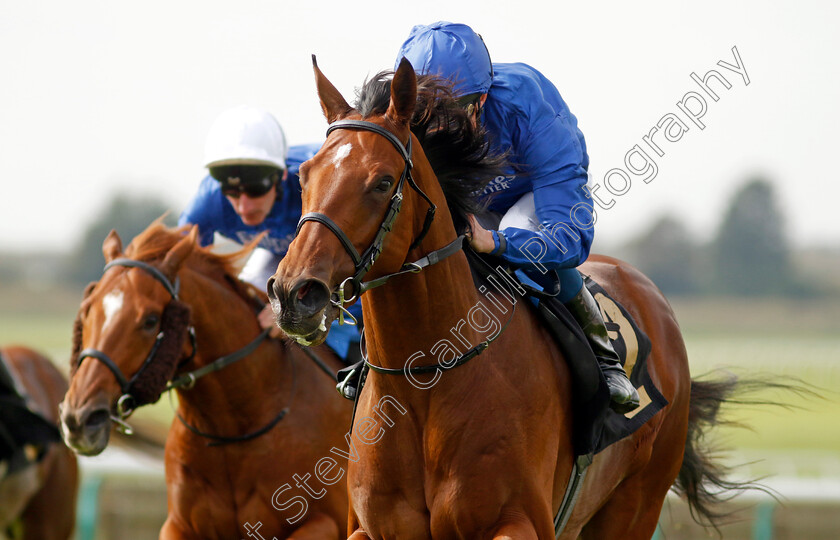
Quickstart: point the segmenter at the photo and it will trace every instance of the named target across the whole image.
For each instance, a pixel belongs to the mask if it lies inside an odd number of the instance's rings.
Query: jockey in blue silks
[[[418,73],[438,75],[452,81],[460,103],[487,129],[494,150],[507,153],[512,164],[508,175],[496,177],[483,192],[490,198],[489,211],[503,216],[496,230],[486,230],[475,218],[471,219],[470,243],[476,251],[499,256],[515,267],[523,270],[538,283],[545,284],[549,272],[553,270],[559,278],[560,292],[558,296],[581,325],[596,356],[609,388],[612,408],[623,414],[638,407],[638,393],[629,380],[609,340],[605,324],[597,304],[586,288],[576,267],[587,259],[594,234],[594,210],[586,189],[589,159],[584,138],[575,118],[554,85],[537,70],[523,63],[492,63],[484,40],[467,25],[443,22],[414,26],[397,55],[397,65],[404,56]]]
[[[253,107],[239,106],[223,112],[212,125],[205,144],[205,162],[210,174],[203,179],[196,194],[179,218],[179,225],[190,224],[198,225],[201,245],[212,244],[216,233],[237,243],[246,244],[262,232],[266,233],[238,277],[264,291],[268,279],[274,272],[295,236],[296,227],[302,212],[301,190],[297,173],[301,164],[313,156],[320,149],[320,143],[288,147],[281,126],[271,114]],[[355,327],[335,322],[327,337],[327,344],[347,362],[359,360],[359,334]],[[274,328],[274,319],[269,305],[259,316],[262,328]],[[349,309],[356,319],[361,323],[361,304],[357,303]]]

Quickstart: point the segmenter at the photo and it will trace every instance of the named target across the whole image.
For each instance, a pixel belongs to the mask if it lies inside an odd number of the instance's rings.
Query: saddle
[[[514,299],[517,293],[526,298],[525,304],[536,310],[539,318],[557,343],[568,363],[572,379],[574,420],[573,439],[575,455],[590,461],[593,455],[634,432],[666,405],[667,401],[655,386],[648,373],[646,364],[651,348],[650,340],[641,330],[627,311],[590,277],[583,275],[584,283],[598,303],[604,317],[612,344],[630,378],[640,395],[640,407],[622,416],[609,408],[609,391],[594,354],[580,326],[563,304],[554,298],[556,292],[548,292],[522,272],[509,268],[503,260],[489,255],[480,255],[466,245],[464,249],[471,269],[475,285],[481,291],[487,291],[491,283],[496,287],[502,286],[508,290],[499,293]],[[348,399],[357,400],[365,381],[368,367],[363,360],[339,371],[336,376],[338,392]],[[455,365],[465,362],[481,353],[488,343],[474,350],[472,354],[463,357]]]
[[[2,353],[0,353],[0,478],[14,473],[40,461],[44,457],[49,444],[61,440],[58,428],[28,405],[27,400],[8,367]]]
[[[511,288],[527,298],[527,304],[535,310],[544,326],[554,338],[568,364],[572,378],[574,421],[573,445],[577,456],[593,456],[610,445],[632,434],[668,403],[653,383],[647,369],[647,359],[651,350],[651,342],[626,310],[599,284],[589,276],[582,274],[584,283],[598,303],[607,326],[611,342],[640,397],[640,407],[622,416],[609,408],[609,391],[594,354],[579,324],[562,303],[555,298],[557,291],[546,291],[544,287],[529,278],[524,272],[507,267],[502,259],[487,255],[479,255],[467,247],[466,252],[476,285],[480,287],[490,275],[497,274],[496,283],[507,281]],[[503,273],[505,279],[497,279]]]

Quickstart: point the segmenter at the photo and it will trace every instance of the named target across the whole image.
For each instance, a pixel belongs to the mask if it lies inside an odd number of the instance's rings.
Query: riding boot
[[[638,393],[629,379],[621,363],[618,355],[610,342],[606,326],[597,303],[587,288],[583,286],[578,294],[565,305],[576,319],[580,325],[594,353],[609,389],[611,402],[610,407],[619,414],[624,414],[633,410],[639,406],[639,397]]]

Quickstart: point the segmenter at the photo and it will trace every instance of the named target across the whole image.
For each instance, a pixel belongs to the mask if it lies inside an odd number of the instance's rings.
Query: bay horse
[[[66,540],[70,538],[74,530],[78,479],[77,461],[75,454],[58,441],[50,444],[40,461],[10,475],[0,474],[0,538],[43,540]],[[0,347],[0,356],[8,361],[7,365],[13,376],[22,386],[32,408],[57,427],[59,420],[58,405],[67,389],[67,380],[47,357],[29,348],[20,346]]]
[[[368,376],[357,402],[355,430],[364,439],[348,469],[350,539],[492,538],[545,539],[556,537],[553,522],[573,470],[571,379],[566,361],[529,306],[502,305],[501,298],[476,288],[458,234],[466,220],[464,213],[498,163],[489,154],[479,126],[474,126],[447,91],[428,89],[429,79],[415,74],[407,60],[402,60],[389,85],[366,84],[361,90],[354,109],[319,70],[313,56],[317,93],[329,126],[323,148],[300,169],[304,213],[295,239],[267,287],[278,325],[288,333],[319,345],[343,303],[362,294]],[[705,486],[718,480],[716,470],[696,442],[726,396],[727,387],[691,382],[683,339],[669,303],[650,280],[628,264],[608,257],[594,256],[581,268],[625,306],[654,345],[647,363],[651,378],[669,403],[639,430],[596,455],[561,538],[651,538],[665,497],[675,481],[699,514],[714,517],[708,505],[715,497]]]
[[[346,448],[344,437],[352,410],[322,370],[334,373],[342,363],[327,347],[317,349],[317,366],[306,352],[289,340],[266,339],[256,315],[266,296],[235,278],[234,261],[253,248],[253,244],[234,254],[220,256],[197,244],[197,228],[168,229],[156,221],[134,239],[124,253],[120,238],[113,230],[102,244],[107,268],[98,283],[91,284],[81,305],[77,321],[70,387],[62,405],[62,431],[67,444],[81,455],[97,455],[107,446],[112,425],[123,424],[129,410],[156,400],[166,388],[176,388],[178,399],[177,417],[169,428],[164,455],[169,514],[160,532],[161,539],[226,539],[246,537],[321,539],[341,537],[347,513],[347,494],[342,484],[327,489],[313,487],[311,498],[290,484],[305,484],[314,466],[319,480],[325,476],[337,483],[344,470],[338,466],[328,475],[320,461],[332,447]]]

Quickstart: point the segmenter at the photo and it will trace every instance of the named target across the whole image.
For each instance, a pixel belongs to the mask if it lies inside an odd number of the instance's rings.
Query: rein
[[[244,435],[236,436],[223,436],[207,433],[189,424],[181,415],[176,412],[176,417],[185,427],[198,436],[212,440],[206,446],[213,447],[232,443],[243,442],[255,439],[268,432],[284,418],[289,412],[297,390],[297,372],[292,357],[289,362],[292,366],[292,389],[288,404],[271,420],[261,427]],[[270,329],[266,329],[254,340],[243,348],[230,355],[221,358],[209,366],[219,366],[193,377],[187,378],[191,388],[196,379],[211,372],[216,371],[250,354],[268,335]],[[226,363],[219,363],[220,360],[227,360]]]
[[[339,309],[339,323],[343,325],[345,312],[356,324],[355,318],[344,308],[344,303],[357,299],[366,291],[383,285],[393,277],[408,273],[418,273],[426,267],[437,263],[460,251],[463,247],[464,235],[460,235],[452,242],[440,249],[431,252],[417,261],[404,264],[399,271],[365,282],[361,281],[381,254],[385,236],[391,231],[401,208],[403,197],[403,188],[406,181],[429,205],[422,230],[409,247],[409,251],[419,245],[430,229],[437,207],[415,182],[411,174],[413,166],[411,136],[405,146],[392,132],[372,122],[357,120],[340,120],[328,125],[326,136],[338,129],[354,129],[370,131],[385,137],[397,150],[406,163],[380,227],[370,246],[360,255],[349,238],[334,221],[324,214],[317,212],[310,212],[302,216],[297,226],[296,237],[305,222],[312,221],[322,224],[336,236],[355,265],[354,275],[345,279],[331,296],[330,302]],[[439,364],[400,369],[379,367],[369,362],[363,346],[363,358],[365,367],[378,373],[393,375],[403,375],[429,373],[441,368]],[[515,312],[515,305],[511,316],[497,334],[473,347],[446,368],[450,369],[462,365],[483,352],[509,325]],[[346,295],[345,287],[349,282],[354,289],[350,296]]]
[[[436,206],[415,182],[411,174],[413,163],[411,159],[412,147],[411,135],[405,145],[391,132],[372,122],[357,120],[340,120],[328,125],[326,136],[338,129],[353,129],[371,131],[384,137],[397,149],[404,161],[404,168],[398,181],[396,189],[379,229],[371,245],[360,255],[349,238],[333,220],[320,212],[310,212],[302,216],[297,226],[296,237],[304,223],[311,221],[324,225],[336,236],[355,265],[354,274],[343,281],[335,293],[335,298],[331,298],[331,303],[339,309],[339,323],[344,324],[345,313],[356,325],[355,319],[344,307],[344,303],[355,300],[366,290],[384,284],[386,280],[376,284],[362,283],[363,278],[381,254],[385,236],[390,232],[402,206],[404,185],[406,181],[429,205],[425,218],[422,230],[412,243],[409,250],[416,248],[429,231],[436,212]],[[422,267],[409,266],[396,274],[421,271]],[[353,292],[348,296],[345,286],[351,284]]]
[[[510,316],[504,326],[494,335],[473,347],[452,362],[446,362],[445,366],[440,363],[414,367],[392,368],[387,368],[375,365],[370,362],[367,357],[366,350],[363,350],[363,358],[365,366],[376,373],[405,376],[419,374],[426,374],[443,369],[448,370],[462,365],[484,352],[507,328],[513,319],[515,312],[516,304],[513,304]],[[362,336],[362,343],[364,343],[364,336]]]

